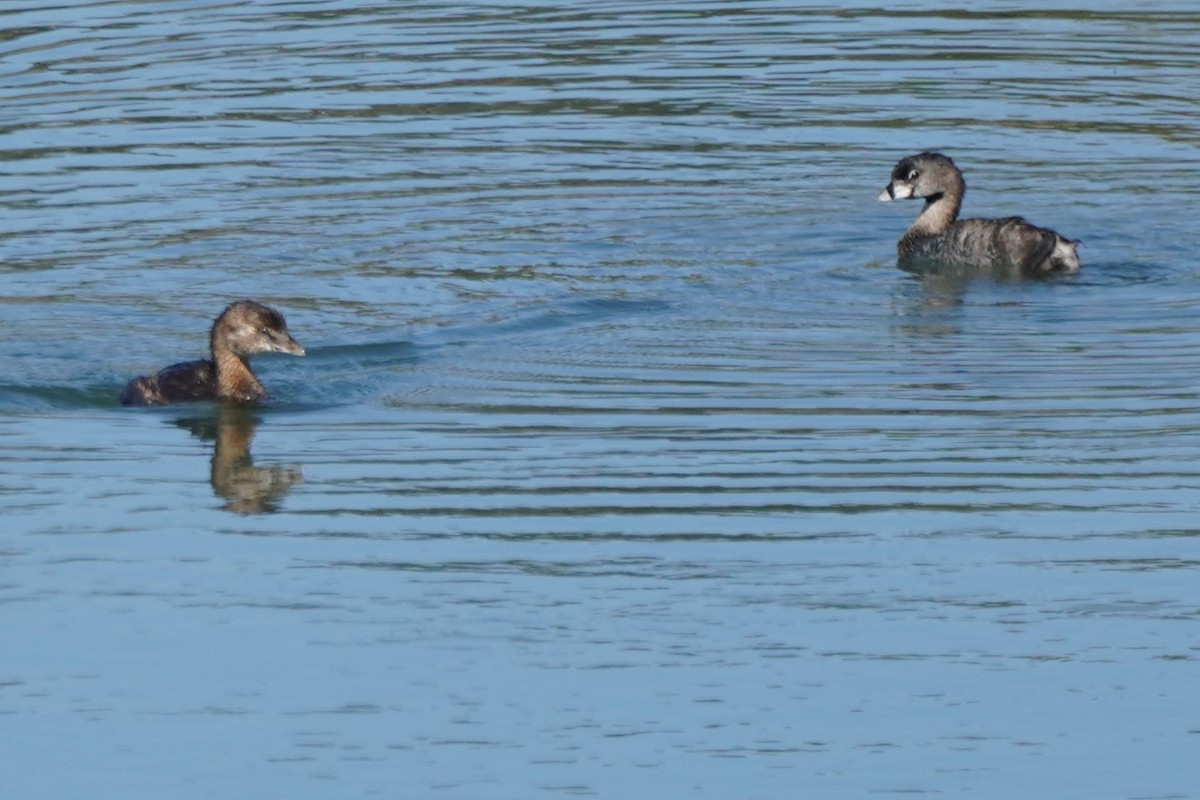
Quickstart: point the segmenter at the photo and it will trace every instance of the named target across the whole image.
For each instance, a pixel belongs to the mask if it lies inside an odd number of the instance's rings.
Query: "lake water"
[[[908,1],[888,7],[770,2],[411,3],[162,1],[0,5],[0,642],[0,793],[7,798],[840,798],[921,795],[982,798],[1200,798],[1200,297],[1196,188],[1200,165],[1200,11],[1191,3],[986,4],[951,12]],[[1022,215],[1084,241],[1078,277],[1023,282],[909,274],[896,268],[894,243],[920,207],[875,201],[897,159],[925,148],[947,151],[968,176],[967,216]],[[255,361],[274,402],[257,409],[121,409],[115,396],[127,378],[203,354],[211,318],[241,296],[278,306],[309,356]]]

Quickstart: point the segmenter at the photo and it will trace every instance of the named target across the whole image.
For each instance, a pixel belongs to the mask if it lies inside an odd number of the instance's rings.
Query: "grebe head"
[[[949,157],[935,152],[924,152],[902,159],[892,171],[891,180],[878,197],[882,202],[897,199],[922,198],[929,199],[948,194],[959,200],[966,188],[960,171]]]
[[[276,310],[251,300],[242,300],[234,303],[227,307],[214,323],[211,334],[211,344],[213,352],[228,351],[242,358],[256,354],[277,352],[300,356],[305,355],[305,349],[289,334],[284,317]]]

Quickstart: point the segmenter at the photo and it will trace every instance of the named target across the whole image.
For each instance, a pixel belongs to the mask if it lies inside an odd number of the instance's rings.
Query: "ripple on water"
[[[197,796],[299,797],[335,780],[344,794],[495,796],[642,793],[727,797],[969,791],[984,796],[1189,796],[1194,787],[1194,602],[1198,456],[1194,339],[1196,10],[1181,2],[1125,9],[802,6],[780,2],[475,4],[191,1],[6,9],[0,43],[4,152],[0,370],[0,634],[11,643],[0,678],[0,724],[13,724],[5,786],[14,797]],[[919,209],[874,200],[899,156],[943,148],[967,171],[969,216],[1024,215],[1084,240],[1085,272],[1065,280],[1010,282],[897,271],[893,244]],[[282,309],[309,357],[254,362],[275,401],[258,409],[119,409],[115,393],[128,377],[203,354],[211,318],[234,297],[256,297]]]

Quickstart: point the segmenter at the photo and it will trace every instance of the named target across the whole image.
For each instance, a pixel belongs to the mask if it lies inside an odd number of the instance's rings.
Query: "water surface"
[[[387,2],[143,2],[0,9],[0,275],[0,632],[4,794],[15,797],[834,797],[909,794],[980,797],[1187,798],[1196,796],[1200,435],[1195,213],[1200,14],[1185,3],[1095,7],[994,2],[968,11],[740,2],[391,4]],[[898,158],[927,147],[949,152],[968,175],[967,215],[1023,215],[1085,241],[1079,277],[1017,283],[896,270],[893,244],[919,207],[874,201]],[[280,307],[309,357],[256,362],[275,402],[258,409],[120,409],[115,396],[127,378],[202,353],[212,316],[240,296]]]

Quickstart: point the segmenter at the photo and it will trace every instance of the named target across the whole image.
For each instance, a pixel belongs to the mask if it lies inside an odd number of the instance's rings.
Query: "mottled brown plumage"
[[[923,198],[926,202],[921,214],[897,243],[898,258],[904,264],[926,261],[989,269],[1015,270],[1023,275],[1036,275],[1054,272],[1077,272],[1081,266],[1076,250],[1079,241],[1069,240],[1052,230],[1032,225],[1019,216],[997,219],[957,219],[966,187],[960,171],[951,159],[939,153],[925,152],[901,160],[893,170],[890,182],[879,196],[880,200]]]
[[[232,304],[214,321],[210,336],[212,358],[174,364],[153,375],[135,378],[128,383],[120,395],[121,404],[147,406],[196,401],[223,401],[239,403],[252,403],[266,399],[267,393],[250,368],[248,358],[254,354],[276,352],[302,356],[306,351],[290,336],[283,316],[273,309],[251,300],[243,300]]]

